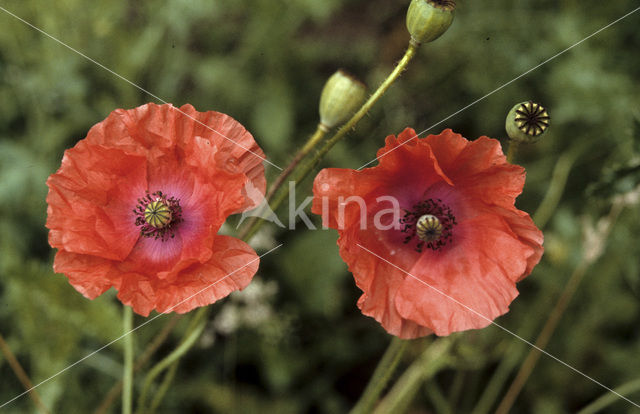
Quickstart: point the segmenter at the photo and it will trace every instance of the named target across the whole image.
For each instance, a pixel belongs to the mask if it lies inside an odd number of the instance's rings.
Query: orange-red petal
[[[144,194],[146,187],[146,160],[142,157],[123,153],[121,150],[90,144],[86,141],[80,141],[75,147],[65,152],[60,169],[46,180],[50,190],[47,197],[48,213],[46,226],[50,229],[49,240],[51,246],[76,253],[93,255],[114,260],[124,259],[129,253],[139,237],[139,230],[135,227],[132,211],[136,204],[137,198]]]
[[[118,298],[125,304],[133,307],[136,313],[146,316],[154,309],[162,313],[172,312],[185,313],[197,307],[208,305],[226,296],[233,291],[242,289],[248,285],[258,269],[259,259],[255,252],[246,243],[229,236],[216,236],[213,245],[213,253],[210,260],[204,263],[196,263],[182,270],[175,279],[169,281],[138,273],[131,273],[124,276]]]
[[[384,147],[378,151],[379,165],[365,170],[327,169],[321,171],[314,182],[313,212],[324,216],[325,224],[338,229],[340,253],[347,264],[363,294],[357,304],[364,314],[374,317],[390,333],[405,338],[422,336],[432,332],[442,336],[457,331],[483,327],[508,310],[509,305],[518,294],[514,284],[530,273],[542,256],[542,233],[536,228],[528,214],[515,208],[514,203],[524,184],[524,168],[507,163],[498,141],[483,137],[471,142],[450,130],[423,138],[416,138],[413,130],[408,128],[397,137],[387,137]],[[411,211],[420,201],[431,200],[446,204],[456,218],[452,241],[434,250],[416,251],[416,240],[406,240],[407,234],[396,228],[376,229],[374,217],[382,208],[377,200],[382,194],[397,199],[400,212]],[[340,203],[350,196],[359,196],[365,205],[366,229],[361,226],[360,206],[354,204],[345,208]]]
[[[59,250],[55,256],[53,268],[55,272],[64,274],[68,279],[70,284],[79,292],[89,299],[94,299],[99,296],[113,286],[118,287],[121,281],[121,276],[115,267],[113,261],[95,256],[73,253],[68,252],[64,250]]]

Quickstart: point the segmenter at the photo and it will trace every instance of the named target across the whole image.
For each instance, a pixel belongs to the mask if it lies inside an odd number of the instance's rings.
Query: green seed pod
[[[320,121],[321,127],[328,129],[332,128],[348,118],[351,115],[362,105],[366,96],[366,86],[355,78],[343,70],[339,70],[331,76],[324,86],[321,96],[319,105]]]
[[[407,28],[411,36],[411,42],[415,44],[430,42],[438,38],[446,31],[453,21],[455,6],[455,1],[451,0],[412,0],[408,9],[406,21]]]
[[[539,140],[541,136],[545,133],[549,125],[550,119],[548,112],[542,105],[529,101],[516,104],[509,112],[506,119],[505,128],[510,139],[519,143],[533,143]]]

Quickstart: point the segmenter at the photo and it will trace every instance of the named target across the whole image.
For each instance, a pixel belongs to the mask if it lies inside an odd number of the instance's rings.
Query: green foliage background
[[[571,169],[558,204],[545,213],[545,257],[530,277],[519,284],[521,295],[498,323],[533,341],[572,272],[582,259],[585,223],[594,223],[609,211],[612,197],[638,186],[640,158],[640,13],[634,14],[464,110],[456,112],[638,6],[636,1],[487,0],[459,2],[455,23],[440,40],[423,46],[408,70],[344,143],[331,152],[323,165],[356,168],[373,158],[385,137],[409,126],[435,134],[447,126],[471,139],[483,135],[504,138],[504,116],[514,103],[530,99],[545,103],[552,115],[552,128],[543,141],[520,152],[518,161],[528,170],[527,184],[517,206],[533,214],[548,191],[557,160],[568,157]],[[286,166],[294,149],[316,128],[318,96],[325,80],[338,68],[348,69],[374,89],[400,58],[409,39],[403,21],[408,1],[370,0],[293,0],[55,1],[3,1],[2,6],[164,100],[229,114],[250,129],[273,163]],[[51,269],[53,255],[46,233],[46,177],[57,169],[63,153],[115,108],[131,108],[156,99],[0,10],[0,332],[36,384],[121,335],[121,307],[113,291],[89,302]],[[337,253],[336,232],[273,229],[260,237],[263,251],[276,240],[285,246],[263,259],[258,277],[272,292],[252,298],[234,295],[213,305],[213,319],[199,345],[184,358],[160,412],[222,412],[335,413],[347,411],[357,399],[390,339],[374,320],[361,315],[355,306],[359,293]],[[546,350],[612,388],[640,377],[640,214],[635,204],[622,211],[602,256],[588,271]],[[494,410],[529,348],[500,329],[492,327],[455,335],[455,364],[421,387],[410,412],[471,412],[483,397],[486,410]],[[52,412],[83,413],[94,410],[122,372],[120,341],[36,389]],[[549,358],[542,357],[513,409],[519,413],[573,413],[604,394],[605,390]],[[25,390],[0,355],[0,404]],[[170,317],[163,316],[135,332],[138,354]],[[495,396],[482,396],[500,363],[506,360],[505,380]],[[187,325],[184,317],[164,347],[153,357],[156,362],[176,345]],[[0,412],[36,412],[32,401],[26,395],[3,408]],[[413,341],[400,367],[406,368],[430,339]],[[606,409],[613,413],[639,412],[630,404],[620,400]],[[223,316],[234,314],[237,321],[225,329]],[[250,313],[256,301],[260,302],[261,316]],[[308,194],[308,182],[298,191],[299,199]],[[629,397],[640,402],[640,392]],[[110,411],[119,412],[118,400]],[[278,172],[268,167],[271,179]]]

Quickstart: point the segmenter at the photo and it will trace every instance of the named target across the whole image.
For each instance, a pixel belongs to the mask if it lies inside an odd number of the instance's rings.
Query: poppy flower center
[[[152,193],[147,193],[145,197],[138,199],[138,203],[136,207],[133,211],[136,216],[135,224],[140,227],[140,233],[142,237],[151,237],[165,241],[175,236],[175,231],[176,225],[182,221],[182,210],[178,200],[173,197],[168,197],[160,191]]]
[[[452,228],[457,224],[454,216],[449,206],[443,203],[441,199],[428,199],[413,206],[412,210],[406,210],[405,216],[399,220],[404,227],[401,232],[408,233],[403,243],[407,244],[415,239],[415,250],[421,253],[425,247],[429,248],[435,251],[452,241]]]

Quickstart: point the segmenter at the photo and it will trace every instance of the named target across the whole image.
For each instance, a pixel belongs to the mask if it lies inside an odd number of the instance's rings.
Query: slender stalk
[[[133,313],[132,308],[128,306],[124,306],[123,323],[123,327],[125,335],[124,340],[124,363],[123,382],[122,405],[122,414],[131,414],[132,410],[133,373],[133,360],[134,352],[133,335],[130,333],[133,328]]]
[[[0,333],[0,351],[5,357],[9,365],[18,379],[26,390],[40,412],[48,414],[51,413],[41,400],[39,395],[34,388],[33,385],[28,376],[4,339]]]
[[[166,357],[151,368],[145,378],[143,388],[138,403],[137,414],[143,414],[145,411],[146,399],[152,384],[156,377],[173,364],[173,362],[178,361],[196,342],[205,327],[209,308],[207,307],[201,307],[196,313],[187,329],[187,333],[179,346]]]
[[[421,385],[433,376],[441,369],[450,363],[450,358],[446,355],[453,343],[453,339],[449,337],[445,338],[440,338],[433,342],[411,366],[406,370],[387,395],[380,403],[373,414],[400,414],[406,412]]]
[[[542,330],[535,341],[535,345],[540,349],[544,349],[547,345],[567,307],[588,269],[594,262],[597,258],[597,255],[589,258],[585,257],[576,268],[564,288],[563,291],[550,314]],[[504,397],[496,410],[496,414],[507,414],[511,409],[517,397],[528,379],[541,355],[537,349],[532,348],[520,368],[516,376]],[[614,203],[610,211],[606,220],[606,226],[601,231],[602,245],[606,242],[613,226],[623,208],[623,203]]]
[[[434,412],[441,414],[453,414],[453,410],[443,392],[440,388],[438,384],[435,380],[431,379],[425,383],[425,391],[426,395],[430,400],[434,408]]]
[[[171,318],[163,328],[153,339],[135,362],[133,370],[137,372],[146,364],[155,352],[166,340],[177,323],[182,317],[182,315],[173,315]],[[123,389],[123,380],[121,379],[113,385],[113,386],[108,392],[99,406],[94,412],[94,414],[104,414],[114,402]]]
[[[369,382],[359,400],[349,414],[365,414],[370,413],[373,407],[378,400],[381,393],[391,378],[409,342],[393,336],[390,344],[384,354],[374,372]]]
[[[578,156],[582,151],[582,147],[578,150],[568,151],[560,156],[555,166],[551,177],[551,181],[547,191],[541,203],[533,216],[533,220],[539,228],[543,228],[551,217],[561,199],[563,193],[566,185],[569,174],[574,163]]]
[[[293,177],[296,186],[314,169],[333,146],[345,137],[367,113],[406,69],[417,52],[418,45],[411,41],[403,57],[397,64],[394,69],[356,113],[329,139],[320,148],[312,158],[311,160],[302,163],[294,170]],[[275,198],[271,204],[271,208],[275,211],[287,197],[289,192],[289,186],[281,186],[275,192]],[[257,221],[246,234],[248,238],[252,237],[265,221]]]
[[[458,405],[461,394],[465,385],[465,377],[468,375],[466,370],[459,369],[455,374],[451,385],[448,392],[448,405],[452,411],[461,411],[456,409],[457,404]]]
[[[298,165],[303,158],[320,142],[328,130],[327,127],[322,124],[318,124],[316,131],[314,133],[297,153],[291,162],[280,174],[271,186],[270,189],[265,196],[266,202],[269,203],[278,189],[285,183],[285,181]],[[253,216],[249,220],[238,233],[238,238],[244,239],[262,214],[260,214]]]
[[[507,162],[512,163],[514,163],[516,154],[519,148],[519,146],[518,142],[511,140],[510,140],[507,154],[506,159],[507,157]]]
[[[602,410],[612,404],[620,400],[619,396],[610,392],[607,392],[586,407],[579,411],[578,414],[594,414]],[[626,396],[640,391],[640,378],[626,383],[614,389],[615,392],[621,395]]]
[[[555,329],[569,302],[583,278],[589,265],[583,260],[574,271],[566,285],[562,293],[535,342],[536,347],[544,349],[548,343]],[[497,409],[495,414],[504,414],[508,413],[534,368],[541,354],[538,350],[532,349],[528,354],[525,360],[522,364],[516,376]]]
[[[513,340],[503,354],[498,366],[495,370],[491,378],[487,383],[471,414],[485,414],[489,413],[509,377],[522,358],[526,350],[526,344],[517,340]],[[522,330],[517,334],[522,337],[528,337],[532,335],[534,326],[531,323],[529,327]]]
[[[151,414],[155,413],[168,389],[175,376],[179,364],[179,360],[175,360],[171,365],[168,370],[158,391],[154,397],[151,404],[149,412]]]

